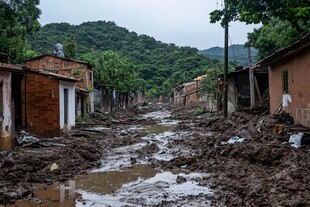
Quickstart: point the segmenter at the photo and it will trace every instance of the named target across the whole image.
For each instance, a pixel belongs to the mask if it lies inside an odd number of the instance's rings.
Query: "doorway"
[[[69,112],[69,108],[68,103],[69,105],[68,96],[68,89],[65,88],[64,91],[64,124],[66,125],[68,124]]]

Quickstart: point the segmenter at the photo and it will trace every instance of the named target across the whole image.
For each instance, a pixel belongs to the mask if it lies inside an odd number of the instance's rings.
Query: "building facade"
[[[266,58],[258,63],[262,66],[268,67],[269,71],[269,82],[270,104],[270,111],[274,112],[282,106],[282,110],[288,113],[293,117],[296,124],[301,124],[310,128],[310,92],[309,88],[310,76],[310,33],[302,38],[285,48],[283,48]]]
[[[74,78],[80,80],[75,84],[76,92],[76,115],[84,115],[85,113],[94,112],[94,101],[93,86],[94,88],[93,79],[93,66],[86,62],[77,60],[69,59],[47,54],[46,54],[28,60],[25,62],[26,66],[37,69],[47,71],[61,75],[71,78]]]

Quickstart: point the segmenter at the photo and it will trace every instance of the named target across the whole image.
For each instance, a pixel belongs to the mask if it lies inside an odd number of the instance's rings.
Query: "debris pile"
[[[188,122],[194,122],[197,131],[210,131],[215,132],[211,136],[197,133],[190,139],[185,139],[181,142],[173,144],[180,144],[185,147],[189,147],[197,152],[191,158],[179,157],[167,162],[161,161],[153,164],[168,169],[181,168],[181,166],[187,165],[187,170],[211,173],[211,175],[202,182],[217,191],[213,201],[214,206],[224,205],[231,206],[310,206],[310,199],[308,195],[310,191],[308,184],[310,180],[310,147],[306,145],[299,145],[301,142],[301,134],[294,132],[298,137],[294,136],[294,141],[297,140],[299,148],[293,148],[289,142],[290,131],[297,127],[292,125],[292,119],[287,114],[275,115],[270,115],[266,113],[254,115],[242,112],[234,112],[226,119],[215,113],[207,113],[204,117],[194,118],[194,114]],[[180,116],[183,121],[182,125],[186,125],[186,121],[183,117],[189,117],[192,112],[183,110],[184,111],[174,113],[174,117]],[[186,132],[190,129],[183,127]],[[226,144],[226,143],[234,142],[234,144]]]

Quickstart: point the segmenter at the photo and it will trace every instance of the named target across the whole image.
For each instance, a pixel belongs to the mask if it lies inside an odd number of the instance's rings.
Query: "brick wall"
[[[270,104],[270,109],[273,113],[279,105],[282,104],[282,71],[287,69],[288,73],[288,90],[291,97],[292,101],[285,110],[287,112],[295,119],[295,123],[310,127],[310,92],[309,88],[310,74],[310,52],[309,47],[287,58],[281,62],[271,66],[269,72],[269,82]]]
[[[22,126],[31,133],[39,135],[44,137],[48,137],[59,136],[60,130],[60,117],[59,113],[60,109],[59,102],[59,80],[52,78],[48,76],[32,72],[26,72],[24,78],[22,82]],[[27,115],[27,121],[25,120]],[[26,83],[26,89],[25,86],[25,81]]]
[[[76,82],[76,87],[81,88],[86,90],[92,88],[93,88],[92,82],[90,77],[89,77],[92,72],[92,68],[88,68],[87,64],[85,64],[71,60],[69,60],[52,56],[46,55],[48,56],[42,56],[41,58],[37,59],[28,60],[26,63],[27,66],[33,68],[42,70],[46,70],[59,74],[69,77],[72,77],[82,81],[77,83]],[[78,69],[82,69],[81,73],[78,76],[74,77],[73,75],[73,71]],[[88,71],[88,74],[86,74],[86,71]]]

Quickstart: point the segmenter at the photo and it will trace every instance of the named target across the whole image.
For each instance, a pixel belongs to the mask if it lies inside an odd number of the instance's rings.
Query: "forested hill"
[[[190,80],[200,75],[204,74],[206,69],[211,67],[222,68],[222,61],[209,58],[199,54],[197,48],[185,47],[179,47],[173,44],[167,44],[156,40],[152,37],[145,35],[139,35],[135,32],[131,32],[124,28],[118,26],[113,22],[98,21],[96,22],[87,22],[80,25],[71,25],[67,23],[56,23],[48,24],[42,27],[39,32],[28,38],[31,49],[40,53],[51,53],[53,50],[53,45],[58,42],[65,43],[71,35],[74,35],[77,41],[78,49],[78,55],[82,55],[87,52],[112,50],[117,52],[122,56],[126,57],[136,65],[136,69],[145,81],[143,84],[145,91],[150,95],[159,95],[163,94],[170,95],[172,86],[181,81]]]
[[[229,46],[228,50],[229,56],[229,58],[228,56],[229,61],[236,61],[238,65],[248,66],[248,49],[243,47],[245,46],[241,44],[234,44],[230,46]],[[213,47],[208,49],[199,51],[199,53],[205,55],[209,57],[214,58],[221,60],[225,59],[224,58],[224,48],[220,47]],[[258,52],[255,48],[251,48],[251,52],[252,62],[255,63],[257,54]]]

